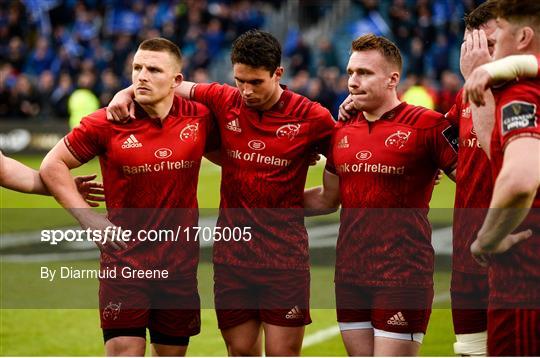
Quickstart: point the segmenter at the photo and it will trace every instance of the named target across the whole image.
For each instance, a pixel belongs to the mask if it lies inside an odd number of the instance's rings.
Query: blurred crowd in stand
[[[286,0],[251,1],[247,0],[109,0],[22,0],[16,1],[0,0],[0,120],[19,118],[57,119],[66,120],[75,108],[86,106],[89,111],[108,104],[114,93],[130,83],[130,65],[135,45],[145,39],[160,36],[166,37],[179,45],[185,58],[184,73],[187,79],[199,82],[210,82],[208,71],[214,60],[220,57],[240,33],[253,28],[264,28],[267,13],[285,6]],[[410,1],[406,0],[354,0],[352,5],[360,16],[346,24],[342,30],[355,36],[367,32],[372,32],[392,38],[403,52],[405,60],[405,78],[399,91],[404,92],[412,89],[425,96],[425,104],[443,112],[449,108],[461,84],[461,78],[457,73],[463,25],[462,16],[481,1],[433,0]],[[289,31],[283,45],[287,77],[283,80],[290,88],[323,104],[335,114],[339,104],[347,95],[347,80],[344,60],[338,57],[334,33],[317,40],[314,46],[308,46],[302,36],[302,30]],[[311,26],[332,9],[334,2],[299,0],[300,26]]]

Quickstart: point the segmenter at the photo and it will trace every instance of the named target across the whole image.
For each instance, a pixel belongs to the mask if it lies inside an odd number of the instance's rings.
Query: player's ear
[[[400,76],[399,72],[392,72],[390,75],[390,76],[387,81],[387,84],[388,88],[392,88],[393,89],[397,87],[398,85],[400,80]]]
[[[522,50],[526,48],[531,45],[534,40],[535,33],[533,29],[528,26],[527,26],[520,28],[518,33],[517,40],[518,40],[517,47],[518,50]]]
[[[284,71],[284,68],[280,66],[281,67],[277,67],[274,73],[275,76],[277,81],[279,81],[283,75]]]
[[[172,88],[176,88],[177,87],[182,83],[183,79],[183,75],[181,73],[177,73],[174,78],[174,81],[172,85]]]

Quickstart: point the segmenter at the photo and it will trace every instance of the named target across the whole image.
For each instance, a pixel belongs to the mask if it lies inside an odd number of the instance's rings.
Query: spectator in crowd
[[[52,104],[55,112],[55,116],[59,118],[68,118],[68,112],[67,103],[70,96],[74,89],[71,77],[69,74],[64,72],[65,73],[60,74],[58,85],[52,93],[50,97],[50,101]]]
[[[11,92],[11,99],[10,104],[11,114],[18,117],[25,118],[34,117],[38,115],[40,110],[40,100],[38,94],[32,85],[28,76],[23,74],[23,75],[18,76],[16,83]]]
[[[91,72],[87,71],[80,74],[78,80],[78,87],[70,96],[68,100],[69,124],[71,129],[72,128],[76,127],[80,122],[83,117],[99,109],[99,101],[95,94],[91,90],[95,84],[95,75]]]
[[[50,98],[54,90],[55,82],[54,76],[50,69],[42,72],[39,78],[37,86],[37,92],[39,103],[39,109],[40,107],[39,116],[43,119],[48,119],[54,115],[54,109],[53,104]]]

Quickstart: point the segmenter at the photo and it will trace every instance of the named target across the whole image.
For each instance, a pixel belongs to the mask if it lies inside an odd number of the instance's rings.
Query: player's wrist
[[[518,77],[536,77],[538,73],[539,67],[537,58],[533,55],[512,55],[493,62],[485,64],[479,67],[487,72],[493,81],[500,81],[511,80]]]

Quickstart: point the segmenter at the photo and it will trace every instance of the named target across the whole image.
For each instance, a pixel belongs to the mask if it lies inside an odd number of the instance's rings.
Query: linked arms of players
[[[324,185],[304,190],[304,202],[305,214],[306,216],[325,215],[336,211],[340,204],[339,177],[325,169],[323,176],[323,184]]]
[[[41,165],[39,175],[57,201],[79,222],[82,228],[90,228],[93,230],[100,230],[104,231],[107,227],[116,227],[105,216],[92,210],[88,204],[78,191],[70,173],[70,169],[78,167],[83,163],[78,161],[68,149],[62,139],[46,156]],[[118,249],[127,247],[126,243],[122,241],[113,242],[110,241],[102,243],[97,243],[101,250],[105,244],[114,249]]]
[[[476,260],[483,266],[487,265],[486,254],[503,253],[518,243],[532,236],[532,230],[526,230],[515,234],[511,234],[522,222],[529,212],[540,184],[540,161],[538,155],[540,151],[540,140],[532,137],[521,137],[510,142],[505,151],[502,169],[496,180],[489,210],[482,227],[479,231],[476,239],[471,246],[471,251]]]
[[[132,85],[115,94],[115,95],[109,104],[106,111],[107,115],[107,119],[120,122],[126,121],[129,117],[134,117],[134,91]],[[191,95],[192,89],[196,83],[187,81],[182,81],[175,89],[175,93],[183,98],[190,99]]]

